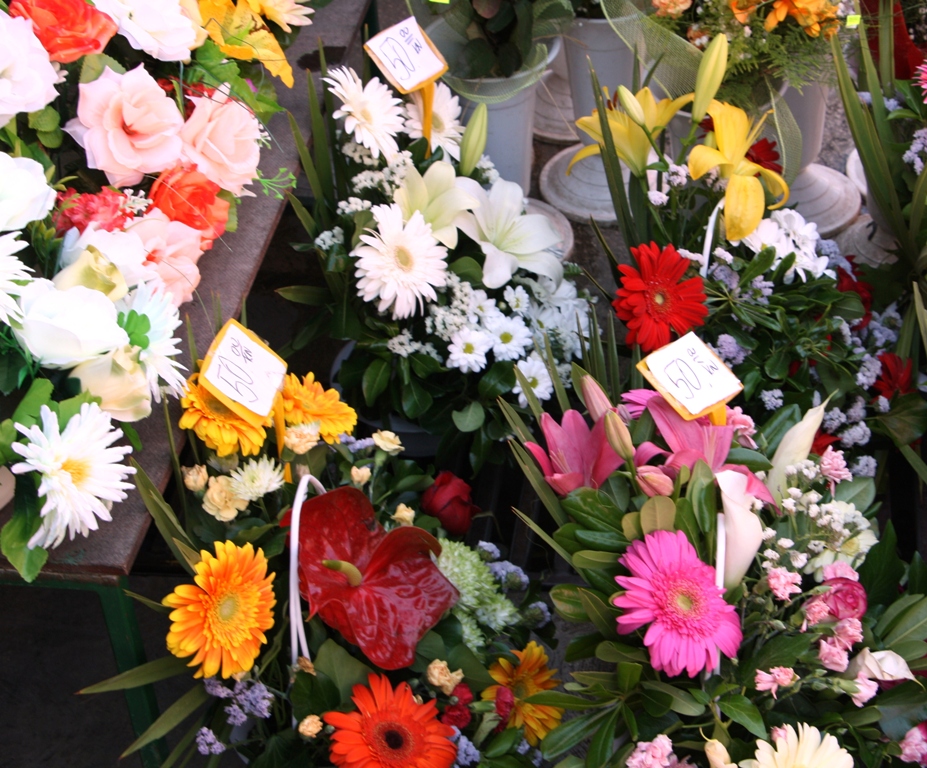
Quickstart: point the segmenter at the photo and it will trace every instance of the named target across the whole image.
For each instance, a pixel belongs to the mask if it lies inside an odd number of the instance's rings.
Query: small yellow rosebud
[[[316,675],[316,670],[312,661],[308,658],[300,655],[297,660],[297,666],[299,670],[308,674]]]
[[[351,480],[353,485],[358,488],[362,488],[371,479],[371,471],[370,467],[365,466],[363,467],[351,467]]]
[[[191,467],[182,467],[181,470],[185,487],[191,492],[198,493],[205,489],[208,479],[208,473],[205,465],[195,465]]]
[[[401,452],[403,448],[400,438],[393,432],[386,430],[379,430],[372,435],[372,438],[376,447],[392,456],[394,456]]]
[[[403,526],[409,526],[413,524],[415,515],[415,511],[404,503],[400,503],[391,517],[391,519]]]
[[[726,73],[728,53],[728,40],[724,34],[717,34],[705,51],[699,66],[696,82],[694,99],[692,106],[692,122],[698,124],[703,120],[711,102],[715,97]]]
[[[605,422],[605,429],[607,440],[614,451],[627,462],[633,461],[634,452],[634,448],[630,432],[618,414],[613,411],[607,411],[604,416]]]
[[[460,153],[459,176],[470,176],[481,158],[486,146],[488,126],[488,110],[485,104],[479,103],[475,109],[468,122],[460,143]]]
[[[432,685],[438,688],[446,695],[450,696],[455,688],[463,681],[464,675],[463,671],[459,668],[456,672],[451,672],[446,661],[435,659],[429,665],[427,669],[426,676],[427,681]]]
[[[320,717],[316,715],[308,715],[299,723],[298,730],[301,737],[308,739],[313,739],[323,730],[324,724]]]

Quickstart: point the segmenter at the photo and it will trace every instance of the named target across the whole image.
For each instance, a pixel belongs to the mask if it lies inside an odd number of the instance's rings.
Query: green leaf
[[[641,685],[644,689],[661,693],[670,697],[672,701],[669,708],[678,714],[695,717],[700,716],[705,710],[705,706],[696,700],[692,695],[685,691],[669,684],[658,681],[642,681]]]
[[[878,543],[871,549],[862,565],[858,570],[861,584],[865,587],[870,607],[881,604],[891,605],[898,598],[898,586],[905,571],[905,566],[897,554],[897,537],[890,521],[886,526]]]
[[[301,286],[290,286],[277,289],[276,293],[288,301],[309,306],[323,306],[333,300],[331,293],[327,288],[314,286],[303,285]]]
[[[733,694],[722,697],[717,704],[722,712],[735,722],[743,726],[754,735],[761,739],[767,739],[767,730],[761,714],[755,705],[743,695]]]
[[[182,659],[172,656],[166,656],[146,663],[108,679],[80,690],[78,694],[93,694],[119,690],[124,690],[146,685],[182,674],[189,674],[191,670],[188,664],[189,659]]]
[[[802,413],[798,405],[792,404],[782,408],[778,409],[768,421],[764,424],[760,430],[761,435],[766,439],[767,449],[770,454],[774,453],[782,438],[790,428],[801,421]]]
[[[481,428],[485,420],[485,411],[482,405],[478,401],[473,401],[461,410],[452,412],[452,420],[459,431],[464,432],[473,432]]]
[[[897,741],[901,740],[910,729],[927,719],[927,694],[917,682],[907,682],[882,693],[878,696],[876,707],[881,714],[880,727],[889,738]]]
[[[124,758],[152,742],[162,738],[211,698],[202,684],[198,683],[167,709],[161,715],[142,735],[125,750],[120,757]]]
[[[578,592],[584,609],[593,624],[605,638],[612,638],[617,636],[617,618],[620,613],[618,609],[608,605],[590,590],[580,588]]]
[[[716,494],[713,471],[704,461],[700,460],[695,464],[686,493],[686,497],[692,505],[696,520],[702,533],[709,533],[713,530],[716,523]]]
[[[363,375],[362,382],[362,392],[366,403],[368,407],[374,406],[378,397],[385,391],[389,383],[391,371],[391,367],[389,362],[379,358],[375,358],[366,369]]]
[[[462,643],[450,649],[447,659],[449,667],[454,670],[463,669],[466,682],[475,694],[480,692],[491,685],[495,685],[495,681],[490,675],[478,658],[469,647]]]
[[[104,54],[91,54],[83,56],[80,75],[80,83],[89,83],[99,78],[103,73],[105,68],[108,67],[117,74],[123,74],[127,71],[120,63],[113,58]]]
[[[621,553],[626,549],[629,543],[628,539],[621,533],[610,531],[591,531],[583,529],[577,529],[574,533],[576,541],[585,548],[616,553]]]
[[[479,397],[489,400],[493,400],[511,391],[515,385],[516,381],[513,364],[509,361],[500,361],[495,363],[481,375],[478,386]]]
[[[621,521],[623,514],[609,496],[603,491],[585,487],[581,487],[571,492],[564,498],[560,502],[561,507],[572,517],[584,527],[592,530],[603,531],[622,532],[622,526]]]
[[[627,694],[634,690],[640,680],[643,669],[642,665],[638,663],[620,662],[617,669],[618,686],[623,693]]]
[[[48,379],[38,378],[33,381],[28,390],[22,398],[13,413],[11,418],[14,423],[30,427],[38,422],[41,406],[49,404],[52,399],[53,385]],[[62,430],[65,425],[61,424]]]
[[[405,415],[411,419],[415,419],[427,412],[431,407],[433,403],[433,398],[431,394],[414,379],[412,379],[407,386],[403,386],[402,397],[402,408]]]
[[[908,588],[911,593],[927,594],[927,565],[918,552],[914,552],[908,571]]]
[[[676,509],[675,524],[677,529],[684,532],[692,545],[696,548],[701,559],[703,554],[702,550],[704,545],[692,507],[691,502],[685,498],[679,498],[676,502]]]
[[[753,472],[762,471],[767,471],[772,468],[772,463],[765,455],[757,451],[741,447],[735,447],[730,450],[726,462],[730,464],[744,465]]]
[[[876,416],[875,420],[881,430],[891,438],[897,446],[908,445],[922,436],[927,428],[927,402],[920,393],[912,393],[893,399],[891,410],[887,413]]]
[[[923,598],[906,609],[896,622],[891,630],[883,639],[886,645],[893,646],[899,643],[910,641],[922,641],[927,639],[927,596]]]
[[[312,714],[319,715],[336,708],[340,705],[340,694],[334,683],[327,674],[317,671],[315,675],[300,671],[296,673],[296,678],[289,694],[293,709],[293,716],[299,721]]]
[[[589,622],[590,618],[584,606],[579,593],[579,586],[566,584],[557,584],[548,592],[557,615],[566,620],[577,623]]]
[[[568,519],[562,508],[560,501],[544,478],[534,458],[515,440],[510,440],[509,444],[517,463],[536,494],[558,525],[566,524]]]
[[[321,646],[313,663],[317,670],[325,673],[330,679],[339,693],[341,705],[350,702],[353,686],[357,684],[365,685],[368,681],[368,677],[373,671],[370,667],[349,654],[346,650],[337,644],[333,639],[329,638]]]
[[[195,571],[189,566],[183,554],[174,542],[176,540],[184,542],[187,546],[192,548],[192,543],[185,533],[172,509],[166,502],[161,494],[141,467],[134,458],[130,458],[130,464],[136,469],[135,484],[146,507],[153,519],[158,530],[180,564],[184,566],[190,575],[194,575]]]
[[[664,496],[655,496],[647,500],[641,509],[640,516],[641,530],[645,535],[657,530],[670,531],[675,530],[676,505],[671,498]]]
[[[597,708],[601,706],[601,702],[596,700],[586,698],[576,695],[555,691],[544,691],[528,697],[525,701],[530,704],[552,706],[575,711]]]
[[[757,670],[767,671],[776,666],[794,667],[797,663],[798,658],[810,648],[812,637],[808,633],[795,635],[778,635],[762,646],[757,653],[747,656],[743,661],[739,675],[744,684],[753,687],[755,675]]]
[[[590,550],[582,550],[572,554],[573,567],[577,568],[586,569],[613,569],[617,570],[618,563],[615,553]]]
[[[615,664],[626,663],[638,663],[649,664],[649,658],[646,651],[642,648],[628,645],[614,641],[606,641],[598,643],[595,653],[596,658],[606,662]]]
[[[147,607],[159,613],[169,614],[173,609],[161,603],[129,590],[123,590],[128,597],[141,603]]]
[[[850,481],[845,480],[837,484],[835,491],[836,500],[852,503],[859,511],[864,511],[870,507],[874,501],[876,493],[875,484],[872,478],[864,477],[855,477]]]
[[[485,758],[496,758],[506,754],[520,743],[523,737],[520,729],[511,728],[507,728],[490,741],[483,749],[482,754]]]
[[[562,723],[547,734],[541,743],[541,752],[545,759],[551,759],[558,756],[571,749],[584,739],[592,735],[610,715],[610,709],[597,712],[590,712]]]
[[[450,263],[447,267],[462,279],[474,285],[478,285],[482,283],[482,269],[478,262],[471,257],[462,257]]]
[[[48,558],[48,551],[42,547],[28,548],[28,541],[38,531],[42,521],[39,509],[36,485],[30,474],[17,476],[15,486],[13,515],[0,532],[0,551],[16,569],[24,580],[30,583],[35,580]]]

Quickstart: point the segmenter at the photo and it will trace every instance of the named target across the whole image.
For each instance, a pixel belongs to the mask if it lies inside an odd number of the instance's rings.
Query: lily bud
[[[77,260],[56,274],[52,281],[57,289],[63,291],[80,285],[102,293],[113,302],[117,301],[127,295],[128,289],[125,279],[118,267],[93,246],[87,246]]]
[[[781,499],[786,486],[786,467],[808,458],[815,436],[823,421],[825,411],[830,397],[819,406],[809,409],[800,422],[789,429],[782,438],[772,459],[773,467],[767,472],[766,485],[773,497],[777,502]]]
[[[704,118],[711,102],[714,98],[723,80],[726,70],[728,54],[728,40],[724,34],[717,34],[705,51],[699,66],[696,82],[694,99],[692,107],[692,123],[700,123]]]
[[[622,458],[627,462],[633,462],[634,448],[630,433],[627,427],[618,415],[613,411],[607,411],[604,416],[606,437],[613,450]]]
[[[583,399],[590,415],[594,422],[598,422],[604,415],[608,411],[612,410],[612,405],[607,395],[595,379],[590,375],[582,376],[581,383],[581,387]]]
[[[625,85],[619,85],[617,91],[618,100],[630,119],[646,130],[647,121],[642,107],[637,99]]]
[[[708,759],[711,768],[735,768],[733,763],[727,750],[721,742],[712,738],[706,742],[704,748],[705,754]]]
[[[136,358],[140,348],[127,345],[80,364],[71,371],[70,376],[79,380],[82,391],[89,391],[91,395],[101,398],[100,406],[118,421],[131,422],[145,418],[151,414],[151,391],[146,373]]]
[[[475,109],[469,120],[460,143],[460,153],[459,176],[470,176],[481,158],[486,146],[488,126],[488,111],[485,104],[479,103]]]
[[[669,496],[673,493],[674,487],[674,481],[658,467],[649,466],[637,467],[636,477],[641,490],[644,493],[649,497],[660,496]]]

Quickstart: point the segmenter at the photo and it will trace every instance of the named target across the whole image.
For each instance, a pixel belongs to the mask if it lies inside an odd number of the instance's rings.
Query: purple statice
[[[542,601],[538,601],[529,604],[523,613],[526,623],[535,629],[541,628],[549,623],[551,619],[551,615],[549,607]]]
[[[458,749],[455,764],[457,766],[475,766],[481,761],[481,754],[474,744],[464,735],[460,734],[457,739],[457,745]]]
[[[497,561],[501,557],[501,553],[499,547],[493,543],[484,541],[479,541],[476,547],[476,550],[480,556],[481,559],[487,562]]]
[[[845,424],[847,420],[846,414],[840,408],[834,408],[825,412],[822,424],[824,431],[831,434]]]
[[[273,700],[273,694],[262,683],[254,681],[241,681],[236,684],[234,692],[235,701],[246,714],[263,719],[270,717]]]
[[[236,703],[232,703],[225,707],[225,711],[228,717],[227,718],[228,723],[233,726],[239,726],[244,724],[247,720],[247,716],[243,709]]]
[[[765,390],[760,392],[760,398],[766,410],[775,410],[782,407],[784,403],[782,390],[778,389],[774,389],[770,390]]]
[[[341,434],[339,437],[340,443],[346,447],[350,451],[355,454],[374,446],[374,442],[372,438],[368,438],[358,439],[346,434]]]
[[[864,389],[870,388],[880,376],[882,371],[882,365],[880,360],[872,355],[866,354],[863,358],[856,376],[856,384]]]
[[[197,734],[196,739],[197,748],[200,754],[205,755],[217,755],[223,753],[227,747],[216,737],[214,732],[207,727],[202,727]]]
[[[853,404],[846,412],[846,422],[852,424],[863,420],[866,416],[866,401],[861,397],[857,396]]]
[[[850,448],[856,445],[862,446],[868,444],[871,436],[870,428],[862,420],[842,432],[840,436],[841,445],[846,448]]]
[[[233,692],[218,679],[213,677],[203,679],[204,686],[207,693],[211,696],[222,699],[233,697]]]
[[[488,564],[488,568],[492,572],[493,576],[500,584],[504,593],[510,590],[524,590],[528,585],[529,581],[527,576],[521,568],[508,561],[499,561]]]
[[[880,413],[887,413],[891,409],[891,405],[889,400],[883,396],[879,396],[876,401],[875,405],[875,409]]]
[[[728,287],[728,289],[736,295],[738,291],[739,281],[739,276],[730,267],[722,263],[715,263],[710,271],[713,278]]]
[[[877,469],[877,462],[873,457],[864,455],[857,458],[850,470],[855,477],[874,477]]]
[[[769,304],[769,296],[773,294],[774,284],[772,281],[765,280],[762,276],[759,276],[751,282],[751,290],[742,297],[748,303],[765,306]]]
[[[732,335],[728,334],[720,334],[717,340],[717,349],[719,354],[723,360],[733,366],[740,365],[746,358],[749,354],[749,351],[740,345]]]

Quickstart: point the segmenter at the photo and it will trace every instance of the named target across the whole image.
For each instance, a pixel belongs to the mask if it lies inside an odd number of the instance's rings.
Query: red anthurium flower
[[[885,352],[878,355],[879,360],[882,364],[882,373],[878,380],[873,384],[873,388],[882,396],[890,400],[896,395],[902,395],[909,394],[915,391],[912,381],[912,359],[904,359],[892,352]]]
[[[810,450],[810,454],[814,454],[822,457],[828,446],[838,441],[840,438],[835,435],[831,435],[819,430],[814,439]]]
[[[371,503],[363,493],[353,487],[343,487],[306,501],[301,510],[299,537],[299,573],[301,594],[309,601],[311,615],[318,614],[326,624],[342,633],[346,640],[358,646],[373,663],[386,670],[400,669],[413,663],[416,645],[426,633],[458,599],[458,592],[433,563],[430,556],[441,552],[439,541],[422,529],[405,525],[387,533],[377,521]]]

